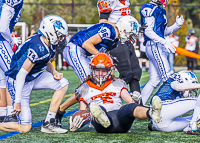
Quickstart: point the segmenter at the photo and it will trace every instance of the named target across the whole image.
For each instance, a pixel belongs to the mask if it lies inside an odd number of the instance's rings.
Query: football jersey
[[[194,36],[190,36],[192,37],[187,38],[189,37],[186,37],[186,45],[185,49],[191,51],[195,51],[198,40],[198,38]]]
[[[183,92],[181,91],[177,91],[171,88],[171,82],[176,81],[180,82],[181,83],[183,82],[178,74],[175,73],[171,75],[169,79],[165,82],[163,82],[163,83],[155,94],[155,95],[159,96],[162,101],[171,100],[177,99],[180,98],[184,98],[183,96]]]
[[[110,16],[109,14],[108,22],[117,23],[118,19],[121,17],[125,15],[130,15],[131,11],[129,7],[130,3],[129,4],[129,0],[98,0],[97,5],[98,10],[99,14],[107,11],[111,11]]]
[[[81,31],[80,31],[73,36],[70,40],[70,42],[71,42],[81,47],[82,47],[82,44],[91,37],[98,33],[99,33],[100,36],[102,40],[99,44],[94,45],[97,50],[104,53],[114,48],[118,45],[118,34],[115,28],[111,25],[107,23],[99,23],[101,24],[96,24],[85,30]],[[89,57],[91,54],[84,48],[83,48],[86,52],[86,53]]]
[[[3,0],[3,4],[5,4],[13,8],[14,8],[14,14],[10,21],[9,26],[10,34],[13,30],[15,25],[18,21],[21,15],[22,8],[23,4],[23,0]],[[0,32],[0,40],[4,40],[3,36],[2,36]]]
[[[140,12],[141,20],[141,25],[145,24],[146,23],[145,18],[154,16],[155,21],[154,25],[153,30],[157,35],[163,38],[164,38],[164,31],[167,25],[166,11],[165,10],[161,5],[157,5],[153,3],[148,3],[144,4],[141,8]],[[146,36],[144,32],[144,36],[145,40],[144,45],[146,45],[146,42],[151,39]]]
[[[46,45],[42,39],[42,36],[38,34],[35,35],[28,39],[22,44],[19,47],[15,53],[12,58],[10,69],[5,74],[10,77],[14,79],[16,79],[16,76],[21,68],[24,62],[27,58],[33,63],[35,64],[31,70],[26,77],[25,81],[28,82],[38,77],[46,68],[47,64],[52,57],[54,56],[55,52],[52,46],[50,48]]]
[[[125,81],[121,80],[122,79],[118,79],[114,81],[110,80],[108,81],[106,81],[102,87],[100,87],[93,83],[89,80],[78,87],[75,92],[76,97],[79,102],[82,101],[89,106],[91,102],[94,102],[101,106],[105,108],[107,112],[115,110],[119,110],[122,107],[121,92],[123,89],[127,89],[127,85],[126,85]]]

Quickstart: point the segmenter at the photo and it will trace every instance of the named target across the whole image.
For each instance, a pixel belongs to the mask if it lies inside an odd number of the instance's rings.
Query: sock
[[[200,114],[200,107],[196,106],[194,110],[192,120],[191,119],[190,124],[192,124],[192,123],[197,121],[197,119]]]
[[[8,107],[0,107],[0,116],[6,116],[7,108]]]
[[[12,115],[12,113],[11,113],[13,110],[13,106],[7,106],[7,116]]]
[[[146,116],[150,119],[152,119],[149,113],[150,109],[148,111],[147,109]]]
[[[48,111],[45,121],[46,123],[46,121],[50,122],[50,119],[53,118],[55,119],[56,113],[55,113]]]

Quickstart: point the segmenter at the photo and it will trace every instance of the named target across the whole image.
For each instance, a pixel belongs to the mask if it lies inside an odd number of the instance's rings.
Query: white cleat
[[[159,123],[161,120],[160,112],[162,107],[162,103],[161,99],[157,96],[154,96],[152,100],[152,107],[150,107],[150,109],[149,113],[151,117],[154,121],[154,122]]]
[[[102,110],[100,106],[93,102],[90,104],[90,111],[94,118],[97,119],[97,120],[103,127],[108,128],[111,124],[107,116],[103,110]]]
[[[50,124],[47,120],[47,122],[43,122],[43,124],[41,128],[41,132],[48,133],[56,133],[63,134],[68,132],[68,130],[60,128],[60,127],[56,125],[55,120],[56,119],[52,118],[50,120]]]
[[[183,132],[186,134],[190,133],[188,134],[197,133],[197,122],[193,122],[193,123],[188,125],[188,126],[183,129]]]

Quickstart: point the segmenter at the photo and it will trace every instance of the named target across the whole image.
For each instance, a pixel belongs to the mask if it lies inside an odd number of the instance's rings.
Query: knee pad
[[[69,85],[69,83],[67,79],[63,77],[62,79],[58,81],[58,85],[57,83],[55,89],[56,91],[61,89],[62,88],[67,85]]]

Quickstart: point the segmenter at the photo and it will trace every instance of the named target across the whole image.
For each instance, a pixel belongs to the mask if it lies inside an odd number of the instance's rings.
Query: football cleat
[[[108,128],[111,124],[107,116],[103,110],[102,110],[100,106],[93,102],[90,104],[90,111],[94,118],[98,120],[97,121],[105,128]]]
[[[158,96],[154,96],[152,100],[152,106],[150,107],[149,114],[154,121],[154,122],[159,123],[161,120],[160,112],[162,107],[162,103],[160,98]]]
[[[6,116],[0,116],[0,123],[2,123],[5,117]]]
[[[15,115],[8,115],[10,116],[5,116],[4,120],[3,121],[4,123],[9,122],[18,122],[17,116]]]
[[[194,123],[188,125],[188,126],[183,129],[183,131],[186,135],[187,134],[190,133],[188,134],[197,133],[197,127],[196,122],[192,122]]]
[[[52,118],[51,117],[50,122],[46,121],[47,122],[43,121],[43,124],[41,128],[41,132],[48,133],[56,133],[63,134],[68,132],[68,130],[60,128],[61,127],[57,126],[54,118]]]

